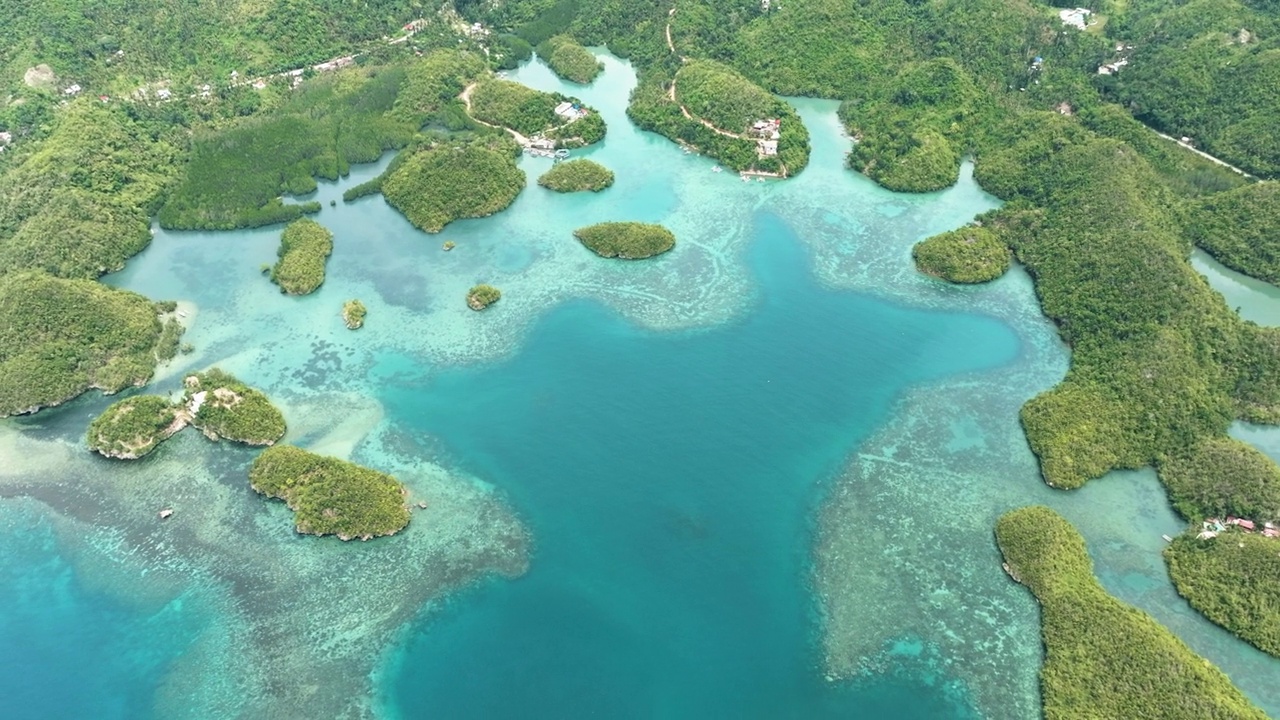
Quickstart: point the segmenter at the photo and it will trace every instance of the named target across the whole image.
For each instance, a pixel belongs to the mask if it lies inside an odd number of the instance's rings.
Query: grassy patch
[[[394,477],[334,458],[317,455],[292,446],[276,446],[263,451],[254,461],[249,474],[252,487],[261,494],[283,500],[295,512],[297,532],[306,534],[335,535],[344,540],[365,539],[393,534],[408,525],[410,514],[404,502],[405,490]]]
[[[1041,604],[1041,629],[1046,655],[1041,675],[1045,719],[1157,717],[1188,720],[1265,718],[1226,677],[1145,613],[1114,599],[1096,580],[1083,539],[1067,521],[1046,507],[1028,507],[1006,513],[998,522],[995,535],[1011,575],[1029,588]]]

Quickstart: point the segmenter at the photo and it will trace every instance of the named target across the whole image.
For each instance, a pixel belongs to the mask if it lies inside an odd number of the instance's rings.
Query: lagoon
[[[600,194],[560,196],[535,185],[550,160],[522,159],[530,184],[508,211],[423,235],[376,196],[343,206],[341,189],[374,176],[385,161],[318,189],[319,219],[336,237],[326,283],[310,297],[284,297],[257,270],[275,257],[279,228],[227,233],[156,233],[154,243],[110,283],[187,303],[195,352],[155,380],[158,392],[177,389],[181,372],[216,363],[279,401],[291,426],[286,441],[393,472],[430,505],[397,537],[354,544],[294,535],[287,510],[252,494],[245,473],[254,451],[178,436],[138,464],[108,463],[80,447],[85,425],[109,400],[91,395],[34,417],[0,422],[0,521],[9,535],[40,539],[0,544],[0,572],[64,578],[13,587],[27,636],[0,626],[0,663],[31,686],[14,717],[328,717],[341,708],[388,718],[437,716],[824,717],[859,713],[920,718],[1030,718],[1038,712],[1039,622],[1031,595],[1004,577],[990,531],[998,514],[1023,504],[1048,503],[1081,528],[1107,590],[1145,609],[1221,667],[1269,713],[1280,714],[1279,664],[1204,621],[1174,594],[1160,558],[1161,534],[1181,529],[1151,472],[1116,473],[1072,494],[1045,488],[1017,422],[1018,406],[1062,377],[1068,358],[1019,269],[988,286],[957,288],[918,275],[911,266],[910,245],[997,205],[973,183],[970,166],[951,190],[918,196],[894,195],[845,170],[835,102],[794,99],[814,139],[811,167],[785,183],[744,183],[660,137],[634,130],[623,111],[634,76],[626,63],[605,55],[606,72],[590,87],[565,86],[536,61],[514,73],[525,84],[578,95],[605,115],[610,136],[583,154],[615,170],[616,185]],[[661,222],[677,234],[675,250],[637,264],[598,259],[572,238],[572,228],[607,220]],[[503,300],[479,315],[465,308],[465,289],[482,281],[503,289]],[[364,330],[346,331],[338,312],[354,296],[370,308]],[[24,653],[63,634],[80,638],[88,653]],[[158,503],[177,509],[170,521],[156,521]],[[54,691],[76,677],[80,694]]]

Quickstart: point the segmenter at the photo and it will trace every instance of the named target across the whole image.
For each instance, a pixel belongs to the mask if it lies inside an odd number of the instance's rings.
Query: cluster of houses
[[[1224,521],[1214,518],[1209,518],[1202,523],[1202,531],[1197,535],[1197,539],[1211,539],[1227,529],[1227,526],[1233,526],[1244,532],[1256,532],[1258,524],[1254,521],[1247,519],[1228,516]],[[1263,522],[1261,531],[1262,535],[1269,538],[1280,538],[1280,527],[1271,522]]]
[[[1129,64],[1129,58],[1122,56],[1112,62],[1101,65],[1096,72],[1101,75],[1112,75],[1118,73],[1121,69]],[[1117,43],[1115,49],[1116,53],[1121,53],[1132,50],[1134,46],[1121,43]]]
[[[749,134],[756,139],[758,155],[762,157],[776,156],[778,151],[778,143],[780,136],[780,118],[758,120],[752,123]]]

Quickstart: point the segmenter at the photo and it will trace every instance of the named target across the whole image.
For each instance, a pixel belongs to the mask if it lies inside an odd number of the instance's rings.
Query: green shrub
[[[359,299],[353,299],[344,303],[342,314],[343,321],[347,328],[353,330],[362,328],[367,312],[365,305]]]
[[[602,257],[628,259],[643,259],[667,252],[675,246],[675,236],[662,225],[633,222],[606,222],[574,230],[574,236],[588,248]]]
[[[1010,250],[989,230],[982,227],[968,227],[937,235],[916,244],[912,253],[917,266],[923,272],[956,283],[982,283],[996,279],[1006,272],[1010,264]]]
[[[326,261],[333,248],[332,235],[326,228],[309,219],[300,219],[289,224],[282,233],[278,255],[279,259],[271,271],[270,279],[280,287],[282,292],[293,295],[305,295],[315,291],[324,282]]]
[[[1211,539],[1199,540],[1194,537],[1196,530],[1174,539],[1164,552],[1171,578],[1180,595],[1212,621],[1271,655],[1280,657],[1280,540],[1253,533],[1228,532]]]
[[[573,82],[585,84],[594,80],[605,67],[590,52],[576,42],[572,37],[565,35],[556,35],[538,46],[538,54],[544,58],[550,68],[560,77]]]
[[[498,301],[501,297],[501,292],[495,287],[485,284],[481,284],[472,287],[467,294],[467,303],[470,308],[477,311],[483,310]]]
[[[583,158],[557,163],[537,180],[539,185],[558,192],[568,192],[587,191],[598,192],[612,185],[614,180],[614,174],[608,169],[592,161]]]
[[[252,488],[263,495],[284,500],[295,513],[297,532],[306,534],[337,535],[341,540],[365,539],[393,534],[408,525],[410,514],[404,502],[405,489],[393,477],[334,458],[316,455],[292,446],[276,446],[265,450],[255,459],[249,474]]]
[[[134,293],[115,289],[90,280],[63,280],[35,271],[0,276],[0,334],[0,416],[24,413],[65,402],[92,387],[109,393],[147,382],[154,371],[162,329],[154,302]]]
[[[996,538],[1011,576],[1028,587],[1040,603],[1045,662],[1040,675],[1045,719],[1158,717],[1196,719],[1266,718],[1233,686],[1227,676],[1190,650],[1182,641],[1143,612],[1116,600],[1097,583],[1083,539],[1067,521],[1046,507],[1028,507],[1008,512],[997,521]]]
[[[439,146],[419,151],[408,157],[397,167],[389,171],[382,183],[382,191],[388,202],[406,216],[414,225],[427,232],[436,233],[456,219],[482,217],[493,214],[509,206],[525,186],[525,173],[517,167],[510,149],[503,151],[493,150],[477,142],[465,145]]]
[[[244,384],[226,372],[214,368],[204,372],[189,376],[184,381],[186,392],[185,402],[189,408],[197,406],[190,423],[212,439],[226,439],[251,445],[271,445],[285,435],[286,427],[283,416],[263,393]]]
[[[89,425],[86,437],[88,446],[104,456],[122,459],[136,459],[146,455],[186,423],[175,423],[178,409],[165,398],[153,395],[139,395],[113,403]]]

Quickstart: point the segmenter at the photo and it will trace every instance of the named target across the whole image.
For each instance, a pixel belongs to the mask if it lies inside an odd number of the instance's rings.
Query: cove
[[[908,718],[967,717],[965,701],[914,652],[900,653],[909,670],[849,686],[823,682],[808,584],[812,514],[825,482],[857,443],[883,420],[898,393],[909,385],[1009,362],[1018,352],[1017,337],[994,318],[904,308],[864,296],[818,288],[792,231],[773,215],[759,215],[748,261],[759,285],[754,309],[737,322],[707,330],[661,333],[639,329],[592,303],[571,303],[539,323],[518,355],[504,362],[443,371],[425,387],[389,384],[380,392],[393,421],[438,438],[457,461],[503,487],[537,538],[530,571],[518,581],[485,584],[426,622],[400,660],[394,700],[401,716],[486,717],[821,717],[876,710]]]

